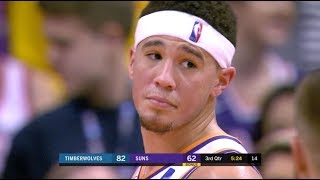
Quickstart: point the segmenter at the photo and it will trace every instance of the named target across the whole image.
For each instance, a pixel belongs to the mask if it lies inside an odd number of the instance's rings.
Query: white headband
[[[170,36],[177,37],[190,43],[194,45],[202,48],[214,57],[218,63],[222,68],[226,68],[231,66],[231,62],[235,51],[233,44],[206,22],[203,19],[183,12],[166,10],[152,13],[144,16],[140,18],[137,24],[135,35],[135,39],[134,48],[143,40],[151,36],[158,35],[166,35]]]

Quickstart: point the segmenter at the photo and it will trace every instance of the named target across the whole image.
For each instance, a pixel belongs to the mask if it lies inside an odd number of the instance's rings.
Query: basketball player
[[[305,179],[307,178],[316,179],[320,178],[320,158],[319,154],[320,148],[320,143],[319,139],[320,135],[320,113],[319,109],[320,105],[320,69],[311,71],[305,75],[301,82],[298,86],[296,94],[296,113],[295,124],[297,128],[297,135],[294,139],[292,146],[292,151],[294,156],[297,178]]]
[[[227,5],[223,2],[205,1],[151,1],[142,12],[136,28],[134,46],[130,53],[129,73],[133,82],[132,87],[133,99],[141,120],[141,129],[146,153],[225,153],[229,152],[248,153],[237,139],[227,134],[217,125],[215,115],[215,99],[228,85],[235,75],[235,69],[230,65],[235,49],[233,45],[235,29],[233,16]],[[167,178],[261,178],[260,174],[251,166],[203,166],[199,167],[177,166],[162,167],[150,166],[138,167],[132,178]]]

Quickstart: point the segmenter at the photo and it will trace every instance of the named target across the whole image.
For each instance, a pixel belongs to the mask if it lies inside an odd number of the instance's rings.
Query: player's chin
[[[158,119],[140,118],[140,123],[143,128],[149,131],[151,131],[157,133],[163,134],[167,132],[170,132],[173,128],[173,122],[165,122],[159,119]]]

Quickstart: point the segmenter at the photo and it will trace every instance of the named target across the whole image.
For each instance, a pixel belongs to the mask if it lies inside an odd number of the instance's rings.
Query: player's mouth
[[[163,108],[167,108],[171,107],[172,109],[172,107],[177,108],[177,107],[174,103],[167,99],[159,96],[149,96],[145,99],[149,100],[150,103],[156,106],[163,107]]]

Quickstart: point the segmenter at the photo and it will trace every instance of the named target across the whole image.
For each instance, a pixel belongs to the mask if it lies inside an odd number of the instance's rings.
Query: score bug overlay
[[[141,165],[146,166],[168,166],[172,165],[177,166],[261,166],[261,154],[238,154],[234,153],[222,154],[131,154],[123,153],[125,154],[117,153],[112,154],[110,153],[101,153],[97,154],[85,153],[60,153],[59,156],[59,164],[62,166],[72,166],[91,165],[98,166],[96,165],[107,166],[137,166]]]
[[[243,154],[233,153],[230,153],[226,154],[201,154],[201,165],[204,166],[216,165],[225,166],[251,166],[249,165],[256,166],[260,166],[261,164],[261,154]]]

